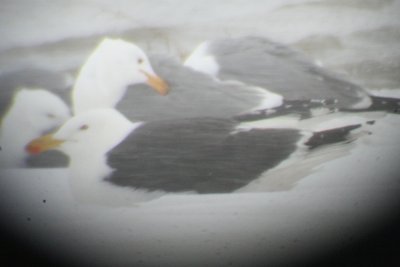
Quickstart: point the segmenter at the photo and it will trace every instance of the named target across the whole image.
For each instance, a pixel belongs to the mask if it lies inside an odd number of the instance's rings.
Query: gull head
[[[23,134],[40,135],[47,131],[59,126],[70,117],[70,112],[68,107],[61,98],[46,90],[38,88],[32,89],[22,88],[14,96],[12,105],[9,110],[5,115],[2,126],[6,130],[14,129],[16,135]]]
[[[75,116],[70,119],[55,132],[50,134],[44,135],[31,141],[26,147],[27,152],[34,155],[49,150],[59,150],[68,155],[72,159],[77,158],[102,156],[119,143],[131,132],[134,127],[141,123],[133,124],[115,109],[95,109]]]
[[[94,108],[113,108],[123,96],[128,85],[142,84],[147,84],[161,95],[166,95],[169,90],[168,84],[155,73],[147,56],[139,47],[132,43],[119,39],[115,39],[105,38],[90,55],[80,70],[72,94],[74,114]]]

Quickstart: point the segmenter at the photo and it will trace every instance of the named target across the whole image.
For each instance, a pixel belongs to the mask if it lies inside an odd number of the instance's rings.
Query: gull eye
[[[83,131],[88,129],[90,127],[86,124],[85,124],[81,126],[80,126],[79,130]]]
[[[55,115],[51,113],[47,113],[46,116],[47,118],[54,119],[56,116]]]
[[[138,64],[141,64],[145,61],[141,58],[140,58],[137,60]]]

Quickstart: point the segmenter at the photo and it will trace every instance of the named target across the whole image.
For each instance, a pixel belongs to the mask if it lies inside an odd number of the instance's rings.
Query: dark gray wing
[[[244,38],[226,39],[212,42],[209,49],[212,55],[214,55],[220,67],[219,78],[223,80],[239,80],[245,83],[262,87],[282,95],[287,100],[337,100],[336,106],[339,108],[347,108],[368,96],[367,92],[357,85],[341,78],[337,75],[330,72],[318,66],[313,62],[301,53],[281,44],[276,43],[261,37],[242,37]]]
[[[260,90],[254,89],[244,85],[223,84],[212,79],[206,75],[192,70],[169,58],[158,56],[152,56],[150,60],[155,72],[161,77],[167,81],[171,88],[170,93],[166,96],[160,96],[146,85],[136,85],[128,88],[126,93],[122,100],[118,103],[117,108],[119,110],[131,120],[148,121],[168,119],[174,119],[200,117],[212,117],[227,118],[250,110],[260,105],[263,100]]]
[[[230,192],[242,187],[258,177],[263,172],[275,166],[290,156],[292,152],[296,150],[296,142],[300,139],[299,131],[288,129],[254,130],[234,134],[230,134],[234,126],[233,121],[211,118],[189,119],[155,122],[146,124],[136,130],[126,139],[108,154],[108,163],[115,170],[111,177],[106,179],[110,182],[122,186],[128,186],[151,190],[162,190],[171,192],[192,191],[203,193]]]

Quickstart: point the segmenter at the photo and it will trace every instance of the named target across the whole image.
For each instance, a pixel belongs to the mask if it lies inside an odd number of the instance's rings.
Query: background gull
[[[318,65],[302,53],[282,44],[260,37],[241,37],[239,38],[218,39],[214,41],[207,41],[199,45],[195,50],[186,60],[184,65],[198,71],[205,73],[218,80],[236,80],[252,86],[258,86],[282,96],[284,100],[282,107],[277,107],[272,116],[283,115],[292,113],[307,117],[312,116],[312,109],[326,108],[331,111],[339,110],[348,111],[371,111],[382,110],[399,114],[400,100],[395,98],[373,96],[360,86]]]
[[[70,116],[70,111],[67,104],[69,98],[68,96],[69,80],[67,75],[35,68],[26,68],[18,71],[11,71],[0,75],[0,140],[1,152],[0,164],[2,168],[33,166],[60,166],[65,165],[65,157],[58,153],[51,153],[36,158],[30,162],[28,155],[24,149],[27,143],[32,139],[63,124]]]
[[[69,109],[62,100],[55,95],[46,90],[40,89],[22,89],[15,94],[11,106],[1,121],[0,128],[0,139],[1,151],[0,166],[3,168],[8,167],[25,167],[28,162],[28,155],[25,151],[25,147],[30,140],[43,134],[61,125],[69,118],[70,114]],[[43,156],[38,159],[33,160],[31,164],[39,166],[61,166],[65,165],[65,157],[57,153],[52,153],[48,156]]]

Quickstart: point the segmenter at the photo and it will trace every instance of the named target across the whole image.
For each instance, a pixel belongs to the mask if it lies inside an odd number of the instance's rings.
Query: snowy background
[[[137,206],[113,208],[77,205],[70,195],[66,173],[64,169],[46,170],[0,170],[2,218],[10,223],[6,225],[19,234],[25,245],[36,247],[40,255],[53,255],[77,263],[99,263],[110,266],[198,266],[253,266],[260,262],[280,263],[292,260],[297,262],[349,244],[375,227],[398,207],[400,149],[398,145],[400,133],[400,117],[388,114],[371,127],[373,134],[363,136],[345,149],[332,154],[319,151],[294,164],[285,166],[266,175],[265,183],[274,185],[265,190],[262,181],[249,192],[225,195],[189,196],[170,196]],[[67,74],[66,84],[97,43],[105,36],[120,37],[138,43],[146,52],[169,54],[182,60],[202,41],[219,37],[233,37],[247,35],[261,35],[300,49],[329,68],[341,73],[370,90],[400,97],[400,0],[343,0],[197,1],[174,0],[164,1],[95,0],[15,1],[3,0],[0,9],[0,74],[31,68],[38,68]]]

